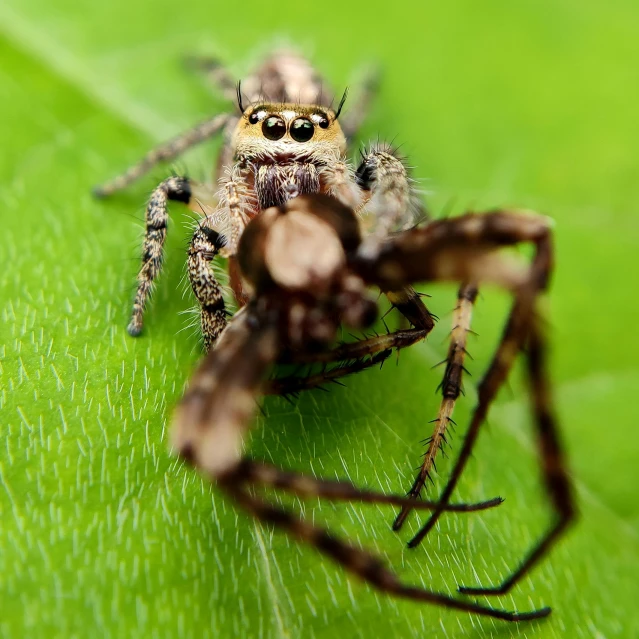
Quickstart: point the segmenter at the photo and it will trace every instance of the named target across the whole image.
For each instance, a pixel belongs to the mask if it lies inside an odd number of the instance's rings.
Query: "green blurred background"
[[[0,386],[0,636],[5,637],[558,637],[638,637],[639,502],[637,498],[639,306],[633,294],[639,242],[638,195],[639,7],[635,0],[589,1],[566,0],[394,3],[227,3],[184,1],[85,3],[74,0],[2,0],[0,7]],[[410,157],[435,215],[453,198],[455,211],[503,205],[530,206],[556,219],[557,271],[548,308],[555,392],[580,503],[581,519],[554,553],[510,595],[490,603],[525,610],[548,603],[555,609],[550,619],[516,626],[380,596],[319,556],[247,518],[167,453],[166,420],[199,356],[197,336],[185,328],[193,301],[181,293],[189,217],[175,206],[165,269],[142,339],[130,340],[124,331],[137,264],[145,196],[170,168],[158,170],[115,200],[98,204],[89,195],[91,186],[117,173],[155,144],[228,105],[179,66],[185,53],[219,54],[240,79],[268,49],[283,42],[297,46],[310,57],[338,91],[371,61],[383,66],[383,86],[361,137],[394,139]],[[439,400],[434,392],[443,370],[430,368],[444,356],[455,289],[429,287],[440,325],[428,342],[402,354],[399,364],[357,376],[329,394],[310,393],[292,407],[280,400],[267,401],[251,450],[278,463],[396,493],[407,489]],[[434,534],[416,552],[404,549],[410,531],[393,535],[389,509],[304,504],[304,513],[383,553],[407,581],[454,593],[457,584],[494,583],[513,565],[548,523],[548,509],[540,486],[525,396],[516,372],[496,407],[456,496],[460,501],[505,496],[501,508],[482,514],[443,518]],[[470,368],[476,382],[496,342],[506,305],[505,297],[487,289],[478,302]],[[196,176],[207,175],[217,144],[209,144],[176,165]],[[474,398],[472,379],[456,416],[462,431]]]

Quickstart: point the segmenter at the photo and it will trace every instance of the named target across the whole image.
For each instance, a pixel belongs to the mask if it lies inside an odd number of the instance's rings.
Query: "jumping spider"
[[[422,206],[403,162],[390,147],[376,146],[365,152],[355,172],[346,160],[347,141],[353,137],[365,115],[375,84],[373,76],[363,85],[350,115],[340,118],[344,97],[335,110],[325,96],[320,78],[304,58],[284,50],[269,56],[257,72],[237,87],[222,66],[211,60],[194,60],[194,64],[209,74],[228,97],[237,97],[241,115],[219,114],[154,150],[123,174],[95,191],[104,197],[132,183],[160,161],[172,160],[188,148],[222,131],[225,140],[218,165],[219,190],[185,177],[169,177],[154,190],[148,203],[142,264],[128,332],[140,335],[147,298],[161,267],[170,201],[182,202],[203,215],[195,229],[188,253],[188,279],[201,308],[201,326],[206,354],[177,409],[172,434],[173,447],[260,521],[271,523],[310,544],[380,591],[515,622],[549,615],[550,607],[524,613],[509,612],[402,583],[379,559],[250,491],[251,486],[268,486],[306,497],[393,504],[401,508],[392,528],[399,529],[412,509],[432,509],[430,518],[408,545],[414,547],[424,538],[444,511],[471,511],[494,507],[500,498],[476,504],[450,504],[450,498],[468,460],[489,407],[520,350],[525,352],[532,407],[540,443],[543,473],[556,518],[550,529],[499,587],[458,589],[463,595],[505,594],[540,560],[574,516],[572,492],[551,407],[545,345],[536,314],[537,300],[547,287],[552,265],[552,242],[547,218],[521,211],[499,210],[414,225]],[[407,498],[361,490],[346,482],[328,481],[286,471],[246,457],[241,448],[259,393],[293,393],[380,362],[393,351],[423,340],[435,324],[413,283],[448,279],[461,283],[442,388],[443,397],[428,450]],[[479,282],[503,286],[515,298],[499,346],[478,389],[478,402],[453,471],[438,502],[417,500],[445,435],[461,386],[467,334]],[[334,347],[341,322],[358,329],[372,325],[378,309],[366,290],[377,286],[413,327]],[[283,377],[267,380],[268,372],[279,363],[347,362],[309,378]],[[229,321],[221,288],[210,264],[218,254],[229,258],[230,287],[241,308]],[[535,255],[527,266],[508,258],[499,249],[526,242],[534,244]]]

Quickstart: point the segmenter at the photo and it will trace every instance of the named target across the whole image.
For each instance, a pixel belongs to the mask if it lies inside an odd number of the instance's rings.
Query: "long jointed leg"
[[[191,147],[213,136],[222,130],[232,116],[225,114],[220,114],[201,123],[147,153],[141,161],[131,167],[119,176],[104,184],[95,188],[93,193],[98,197],[107,197],[124,188],[145,174],[158,163],[173,160]]]
[[[404,496],[387,494],[358,488],[348,481],[321,479],[297,472],[280,469],[272,465],[245,457],[236,467],[224,474],[222,480],[237,487],[251,485],[272,488],[293,494],[301,499],[314,498],[331,501],[384,504],[404,506],[410,501]],[[492,508],[503,501],[499,498],[472,504],[447,504],[446,511],[467,513]],[[422,510],[434,510],[440,505],[436,502],[423,500],[414,507]]]
[[[173,447],[186,459],[195,464],[234,498],[246,510],[261,521],[273,523],[316,548],[377,589],[403,598],[437,604],[464,611],[512,621],[521,621],[546,616],[550,610],[546,608],[526,613],[513,613],[457,599],[445,594],[405,585],[373,555],[338,539],[325,530],[310,524],[281,508],[271,505],[250,493],[246,485],[259,483],[290,490],[308,496],[325,494],[330,498],[373,502],[378,499],[368,491],[361,492],[344,482],[325,482],[282,472],[270,466],[241,459],[243,437],[254,409],[254,398],[268,369],[278,358],[277,324],[266,309],[260,314],[250,306],[241,310],[223,333],[217,346],[202,362],[176,412],[172,434]],[[452,506],[456,510],[468,511],[493,507],[494,501],[481,504]],[[383,494],[378,496],[380,503],[404,504],[406,498],[398,497],[393,501]],[[434,506],[423,503],[424,508]]]
[[[436,455],[446,442],[446,432],[451,421],[455,403],[461,392],[467,339],[472,315],[472,309],[477,293],[477,287],[471,284],[463,284],[459,290],[458,295],[458,302],[453,314],[453,325],[451,333],[451,340],[446,362],[446,367],[441,387],[443,397],[437,417],[434,421],[435,426],[420,468],[408,495],[413,499],[417,499],[434,466]],[[393,525],[394,530],[400,529],[411,511],[411,507],[405,507],[398,514]]]
[[[161,183],[153,192],[146,209],[145,234],[143,246],[142,265],[137,278],[138,286],[135,298],[130,322],[127,329],[130,335],[136,336],[142,332],[144,310],[155,280],[162,267],[164,243],[166,238],[168,219],[167,205],[169,200],[187,203],[191,200],[191,187],[187,178],[177,177],[172,177]]]
[[[508,621],[525,621],[547,616],[550,612],[549,607],[525,613],[511,612],[457,599],[446,594],[431,591],[424,588],[403,584],[397,575],[385,566],[381,558],[340,539],[325,529],[310,523],[293,513],[252,494],[246,488],[244,479],[234,469],[218,480],[222,488],[240,504],[245,510],[264,523],[269,523],[285,530],[293,536],[311,545],[350,572],[378,590],[401,598],[435,604],[475,614],[488,616]],[[322,482],[302,484],[307,478],[298,478],[294,481],[301,485],[303,493],[317,495],[321,490]],[[334,483],[327,489],[335,494]],[[349,496],[349,501],[355,501],[355,496]],[[271,469],[267,469],[272,476]]]
[[[527,336],[528,326],[528,315],[535,310],[529,299],[518,299],[514,305],[500,344],[484,377],[478,387],[478,403],[473,414],[470,426],[466,434],[460,454],[440,498],[441,503],[447,503],[457,483],[470,456],[478,435],[480,428],[484,421],[489,407],[506,378],[515,359]],[[433,527],[439,518],[439,514],[436,510],[429,520],[409,543],[409,547],[416,547]]]
[[[426,337],[428,331],[418,328],[400,330],[381,335],[348,343],[343,343],[333,349],[323,352],[287,351],[279,358],[278,363],[291,364],[334,363],[363,358],[389,349],[400,349],[410,346]]]
[[[212,228],[212,220],[210,216],[198,223],[190,244],[187,263],[188,275],[191,286],[201,309],[201,327],[205,353],[210,350],[227,323],[227,316],[222,289],[214,274],[211,262],[225,245],[225,238]]]
[[[547,490],[557,517],[555,522],[519,565],[499,586],[492,588],[470,588],[460,587],[459,591],[464,594],[477,595],[499,595],[508,592],[548,551],[575,516],[575,508],[570,479],[567,473],[563,450],[552,409],[546,363],[546,347],[535,321],[527,345],[527,367],[532,399],[539,439],[542,467]]]
[[[338,363],[333,367],[324,369],[318,373],[306,376],[295,375],[279,377],[269,380],[264,389],[264,394],[279,395],[294,395],[302,391],[320,387],[324,384],[334,382],[343,377],[362,371],[378,364],[382,364],[391,355],[393,351],[408,347],[425,338],[429,331],[413,328],[394,332],[350,343],[343,344],[329,351],[314,353],[300,352],[302,353],[288,352],[278,361],[282,363],[305,364],[321,364]]]

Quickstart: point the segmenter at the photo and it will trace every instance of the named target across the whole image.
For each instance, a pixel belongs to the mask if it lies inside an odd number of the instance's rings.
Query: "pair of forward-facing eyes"
[[[326,130],[330,126],[330,121],[327,115],[320,112],[312,114],[308,116],[300,116],[292,120],[287,127],[287,123],[281,115],[270,114],[265,110],[257,108],[248,117],[250,124],[256,125],[261,122],[262,133],[268,140],[278,140],[285,136],[288,129],[293,140],[300,142],[308,142],[314,135],[316,126]]]

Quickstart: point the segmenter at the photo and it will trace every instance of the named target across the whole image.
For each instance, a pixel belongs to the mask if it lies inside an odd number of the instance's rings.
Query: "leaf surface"
[[[401,13],[380,2],[331,10],[284,2],[269,11],[253,0],[238,5],[158,0],[151,9],[145,3],[7,0],[0,6],[0,161],[2,237],[0,244],[0,440],[0,636],[211,637],[638,637],[639,502],[636,498],[639,409],[636,404],[639,306],[633,293],[639,243],[636,122],[639,12],[632,1],[505,3],[403,3]],[[239,78],[272,45],[283,40],[302,46],[339,91],[354,67],[377,59],[385,71],[383,86],[361,138],[395,138],[411,158],[436,213],[454,196],[454,211],[514,204],[540,210],[556,220],[557,268],[548,310],[556,397],[582,517],[558,548],[511,594],[490,603],[523,610],[552,604],[553,616],[539,623],[512,625],[380,596],[311,550],[251,520],[167,452],[166,422],[199,356],[197,336],[185,329],[192,300],[181,294],[189,218],[173,207],[167,262],[142,338],[132,341],[124,331],[137,264],[144,198],[169,170],[161,168],[116,199],[101,204],[90,197],[91,186],[119,172],[151,147],[206,115],[229,108],[179,67],[181,56],[199,50],[223,56]],[[431,338],[382,368],[349,379],[346,388],[306,394],[292,406],[277,398],[266,402],[251,444],[253,453],[282,465],[399,494],[407,490],[437,407],[442,370],[431,367],[444,357],[455,291],[449,287],[432,287],[430,305],[442,320]],[[457,585],[494,584],[515,564],[550,519],[540,482],[526,398],[517,373],[495,407],[455,498],[460,501],[505,496],[502,507],[482,514],[447,516],[417,551],[404,548],[410,532],[391,533],[392,511],[383,508],[291,502],[309,518],[382,553],[407,581],[454,594]],[[449,456],[454,456],[474,401],[474,387],[495,345],[507,306],[505,297],[486,289],[478,302],[467,392],[455,415],[459,425]],[[209,175],[216,144],[189,154],[177,167],[199,178]],[[451,462],[442,460],[434,496]]]

